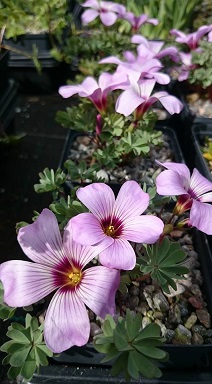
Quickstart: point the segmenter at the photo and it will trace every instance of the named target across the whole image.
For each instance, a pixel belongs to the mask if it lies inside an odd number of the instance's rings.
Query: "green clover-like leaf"
[[[165,340],[160,335],[160,327],[156,324],[150,324],[143,328],[142,327],[142,315],[140,314],[133,315],[128,309],[125,318],[121,317],[118,320],[117,325],[109,314],[107,317],[105,326],[103,322],[102,331],[104,332],[94,337],[94,347],[100,352],[106,354],[102,362],[106,362],[113,359],[113,363],[111,371],[111,375],[116,375],[122,372],[127,380],[131,378],[139,379],[140,374],[141,375],[148,378],[160,377],[161,373],[157,365],[157,360],[163,360],[167,358],[167,353],[160,348]]]
[[[26,380],[30,380],[36,370],[42,365],[48,365],[48,357],[50,357],[54,354],[48,349],[43,340],[43,325],[39,325],[37,318],[33,317],[29,314],[27,314],[25,320],[25,327],[19,323],[12,323],[8,328],[7,336],[12,340],[8,341],[1,346],[0,350],[7,353],[7,356],[3,359],[3,364],[10,364],[11,366],[8,371],[8,378],[14,378],[20,373]]]
[[[164,238],[161,244],[147,245],[145,249],[145,253],[143,258],[140,258],[140,265],[141,271],[145,274],[150,274],[153,280],[157,280],[164,292],[169,293],[169,285],[176,291],[176,285],[175,280],[182,278],[184,274],[188,273],[188,269],[182,265],[182,261],[184,261],[186,257],[186,253],[182,250],[179,243],[175,242],[171,242],[168,238]]]
[[[36,193],[41,193],[53,191],[60,190],[61,186],[65,181],[66,180],[66,176],[64,172],[59,169],[56,170],[56,172],[52,169],[45,168],[44,171],[39,173],[40,181],[39,179],[39,184],[35,184],[34,187]]]

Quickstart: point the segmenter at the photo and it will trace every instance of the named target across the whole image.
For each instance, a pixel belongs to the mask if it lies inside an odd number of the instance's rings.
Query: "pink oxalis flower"
[[[208,26],[205,26],[207,25],[202,26],[196,31],[192,33],[186,34],[177,29],[173,29],[169,32],[173,35],[176,36],[176,42],[183,43],[184,43],[191,49],[189,50],[194,50],[198,48],[200,39],[206,34],[212,30],[212,24]]]
[[[165,43],[162,41],[150,41],[143,36],[139,34],[136,34],[132,36],[131,41],[132,43],[139,44],[138,49],[137,47],[138,56],[144,58],[148,60],[155,58],[160,59],[166,56],[169,56],[173,61],[177,61],[178,59],[178,50],[176,47],[172,46],[167,47],[163,49],[162,49]]]
[[[124,6],[123,5],[108,1],[88,0],[84,2],[86,3],[81,4],[82,7],[87,7],[92,9],[90,9],[85,10],[82,14],[81,19],[83,24],[85,25],[90,23],[91,22],[99,16],[102,23],[106,26],[110,26],[114,24],[119,16],[123,16],[125,14],[126,10]]]
[[[91,76],[86,77],[82,83],[78,85],[67,85],[59,87],[59,93],[63,98],[67,98],[71,97],[75,94],[77,94],[81,97],[86,97],[90,99],[93,103],[99,112],[102,113],[106,110],[107,106],[107,97],[109,92],[115,89],[117,89],[128,81],[127,76],[119,73],[110,74],[105,72],[100,75],[98,82]]]
[[[155,18],[149,18],[147,14],[142,14],[138,16],[137,16],[132,12],[126,12],[124,18],[126,20],[130,23],[134,32],[138,31],[143,24],[147,23],[155,25],[155,26],[159,24],[159,21]]]
[[[163,66],[161,62],[157,59],[152,59],[148,60],[144,57],[136,56],[129,51],[125,51],[124,54],[126,61],[123,61],[118,58],[114,56],[110,56],[100,60],[99,64],[105,64],[110,63],[118,65],[116,73],[128,74],[129,79],[136,81],[140,80],[144,78],[154,78],[158,83],[163,84],[167,84],[170,82],[170,78],[167,74],[159,72]]]
[[[190,72],[196,68],[197,66],[197,65],[192,63],[192,54],[190,53],[179,52],[179,56],[181,61],[181,66],[177,68],[175,68],[176,72],[180,73],[179,74],[178,77],[178,81],[183,81],[188,79]]]
[[[10,306],[18,307],[27,306],[36,302],[55,291],[46,313],[44,327],[44,334],[46,345],[54,352],[59,353],[74,345],[81,346],[88,342],[90,331],[90,323],[86,306],[103,319],[107,313],[114,314],[115,308],[115,295],[120,279],[118,271],[101,266],[90,267],[84,270],[85,266],[98,254],[98,247],[82,246],[74,242],[72,238],[71,222],[68,223],[64,231],[63,240],[61,236],[56,218],[50,210],[44,209],[35,222],[20,229],[18,235],[18,241],[24,252],[33,262],[14,260],[2,263],[0,267],[0,276],[4,289],[4,301]]]
[[[168,162],[164,163],[157,163],[168,169],[157,176],[156,181],[157,190],[158,194],[167,196],[176,195],[181,195],[179,196],[175,210],[179,214],[185,212],[186,210],[190,210],[189,224],[195,227],[209,235],[212,235],[212,205],[207,203],[212,203],[212,183],[207,179],[201,175],[197,169],[194,169],[191,176],[189,169],[185,164]]]
[[[124,91],[118,98],[116,102],[116,112],[123,114],[125,116],[129,116],[135,110],[135,119],[140,119],[143,115],[150,107],[153,104],[158,101],[162,104],[165,109],[171,114],[178,113],[182,110],[183,106],[181,102],[175,97],[171,95],[164,91],[155,92],[151,95],[156,82],[153,78],[148,80],[142,80],[139,82],[135,82],[131,81],[131,85],[127,87]]]
[[[163,230],[164,224],[159,218],[151,215],[147,215],[139,216],[147,209],[149,202],[149,195],[143,191],[137,182],[133,181],[126,181],[121,187],[116,200],[112,190],[108,185],[101,183],[94,183],[83,188],[77,189],[77,198],[91,211],[88,213],[83,213],[76,216],[71,219],[73,231],[73,239],[78,242],[85,245],[90,245],[101,244],[104,249],[99,255],[100,263],[105,266],[119,269],[130,270],[134,268],[136,261],[135,253],[131,245],[128,241],[152,244],[158,239]]]

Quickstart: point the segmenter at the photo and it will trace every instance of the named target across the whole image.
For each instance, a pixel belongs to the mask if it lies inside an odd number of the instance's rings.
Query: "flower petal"
[[[212,181],[211,183],[208,179],[201,175],[199,171],[195,168],[194,169],[191,178],[190,182],[190,186],[193,191],[197,197],[199,197],[201,201],[212,201],[210,200],[204,200],[204,195],[207,191],[208,192],[212,191]]]
[[[164,223],[158,218],[152,215],[145,215],[137,217],[127,220],[126,220],[124,224],[123,237],[131,241],[141,243],[152,244],[156,242],[163,231],[164,225]]]
[[[82,24],[85,25],[93,21],[99,14],[96,10],[92,9],[88,9],[83,12],[81,16]]]
[[[63,238],[64,244],[64,249],[67,250],[66,254],[67,258],[71,261],[75,261],[76,264],[80,266],[81,270],[82,269],[92,260],[104,249],[105,249],[105,242],[101,242],[99,245],[95,246],[85,246],[75,242],[73,239],[72,222],[70,219],[67,225],[64,230],[64,234]]]
[[[113,215],[123,222],[128,219],[138,216],[146,210],[149,204],[149,194],[145,193],[137,182],[130,180],[132,181],[126,181],[121,187],[117,196],[116,201],[114,207]]]
[[[18,233],[18,241],[23,251],[29,258],[35,262],[45,265],[53,266],[58,264],[58,261],[64,260],[64,255],[62,247],[62,240],[57,221],[55,216],[52,211],[48,209],[44,209],[34,223],[21,228]]]
[[[81,89],[81,85],[64,85],[66,86],[61,86],[58,91],[60,95],[64,98],[68,98],[74,96],[72,95],[77,94],[79,93]]]
[[[198,42],[201,38],[201,37],[207,33],[211,30],[212,30],[212,25],[205,25],[201,26],[196,32],[193,33],[194,38],[193,36],[195,42]]]
[[[32,304],[47,296],[50,293],[56,289],[57,287],[54,281],[54,276],[52,268],[38,264],[30,262],[19,260],[11,260],[0,265],[0,280],[2,281],[4,289],[4,300],[7,305],[14,307],[18,307],[27,306]]]
[[[78,189],[76,193],[78,198],[99,220],[106,218],[111,215],[115,201],[115,196],[111,188],[107,185],[103,183],[94,183],[82,188]]]
[[[113,244],[100,253],[99,257],[100,263],[106,267],[111,268],[127,270],[131,270],[135,267],[136,261],[136,256],[134,251],[132,247],[128,241],[124,239],[115,239]]]
[[[149,43],[147,39],[143,36],[139,34],[136,34],[132,36],[131,41],[133,43],[141,45],[139,44],[141,44],[147,47],[148,49],[149,47]]]
[[[120,59],[114,56],[111,56],[107,57],[103,59],[102,59],[98,62],[101,64],[109,63],[116,64],[121,64],[122,62]]]
[[[124,116],[128,116],[140,105],[144,102],[144,99],[139,96],[131,86],[130,88],[124,91],[117,99],[115,107],[116,112],[117,112],[124,115]]]
[[[140,93],[142,98],[143,97],[144,99],[148,99],[150,96],[156,83],[155,79],[147,79],[145,80],[141,80],[139,83]]]
[[[157,58],[160,59],[168,55],[169,56],[174,60],[177,61],[178,57],[178,51],[177,47],[173,47],[171,46],[169,47],[168,47],[157,53]]]
[[[82,97],[87,97],[91,95],[98,89],[99,89],[99,86],[97,82],[93,77],[89,76],[85,78],[85,79],[82,83],[80,87],[79,96]]]
[[[81,213],[71,219],[73,238],[74,241],[78,242],[83,245],[93,245],[98,243],[102,241],[106,236],[103,231],[100,224],[99,220],[91,213]]]
[[[187,194],[187,191],[184,186],[184,182],[183,178],[178,172],[170,170],[165,170],[158,175],[156,179],[156,183],[157,193],[160,195],[168,196],[177,195]]]
[[[86,0],[85,2],[80,5],[83,7],[90,7],[95,9],[99,9],[99,4],[98,0]]]
[[[115,295],[120,283],[120,274],[118,270],[112,269],[107,268],[103,266],[96,266],[98,267],[87,268],[83,273],[83,278],[81,283],[77,292],[81,299],[94,313],[103,318],[108,314],[114,315],[115,309]]]
[[[165,85],[169,83],[170,81],[171,80],[169,75],[164,73],[156,72],[150,72],[150,74],[156,81],[157,82],[160,84]],[[148,76],[148,73],[147,74]]]
[[[162,163],[157,160],[156,159],[156,163],[162,166],[163,167],[167,168],[169,170],[175,171],[179,173],[179,175],[180,175],[184,176],[187,180],[189,186],[190,180],[190,172],[188,168],[185,164],[181,163],[170,162],[166,162]]]
[[[209,235],[212,235],[212,219],[211,221],[212,215],[212,205],[193,200],[193,201],[190,213],[190,221],[191,225],[197,228],[201,231]]]
[[[183,107],[183,104],[174,96],[166,94],[165,96],[165,92],[158,92],[151,96],[153,96],[158,98],[160,102],[163,106],[171,115],[175,113],[180,113]]]
[[[162,48],[164,44],[164,42],[162,41],[150,41],[149,43],[149,47],[153,53],[154,52],[157,56],[158,55]]]
[[[44,326],[44,336],[47,347],[55,353],[60,353],[74,345],[81,346],[86,344],[89,338],[90,330],[90,324],[86,308],[84,304],[78,296],[76,291],[65,291],[64,289],[60,289],[55,294],[51,301],[46,314]]]
[[[117,19],[117,15],[113,12],[100,12],[100,18],[102,22],[105,26],[111,26],[115,23]]]

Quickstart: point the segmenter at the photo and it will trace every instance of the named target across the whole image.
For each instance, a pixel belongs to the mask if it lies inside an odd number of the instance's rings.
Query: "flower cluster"
[[[72,109],[74,128],[88,133],[87,125],[91,125],[90,135],[97,146],[96,156],[88,169],[81,163],[87,182],[86,186],[76,185],[67,197],[64,185],[67,176],[61,169],[54,173],[45,168],[40,185],[35,186],[38,192],[53,191],[53,203],[34,218],[34,223],[20,225],[17,238],[21,248],[31,261],[13,260],[0,264],[0,279],[3,285],[5,307],[9,311],[17,307],[36,305],[46,299],[41,312],[44,319],[43,341],[41,331],[26,318],[26,327],[15,325],[7,335],[14,339],[3,345],[3,351],[8,353],[7,361],[20,373],[30,378],[31,373],[26,373],[25,360],[38,368],[44,362],[35,348],[50,357],[52,353],[60,353],[74,346],[82,346],[92,340],[98,351],[110,354],[107,360],[124,357],[127,367],[122,367],[126,377],[138,378],[139,374],[149,377],[157,376],[160,370],[154,367],[152,361],[165,357],[165,352],[155,352],[155,347],[160,346],[162,342],[160,327],[154,324],[144,337],[145,341],[142,346],[144,329],[139,315],[134,316],[121,304],[120,295],[129,293],[129,286],[142,281],[155,281],[167,294],[176,289],[176,281],[181,278],[185,279],[188,270],[182,263],[187,257],[173,242],[172,235],[176,230],[185,232],[192,227],[212,236],[212,184],[195,169],[191,175],[187,165],[173,162],[156,162],[157,171],[150,187],[139,180],[128,180],[122,183],[116,196],[112,188],[97,177],[98,172],[129,162],[136,156],[146,154],[158,141],[158,135],[153,131],[157,116],[152,117],[151,105],[158,103],[171,115],[180,113],[184,105],[175,97],[165,90],[171,79],[164,69],[164,58],[176,63],[181,55],[176,46],[164,46],[164,42],[150,41],[137,32],[145,22],[156,26],[159,21],[144,14],[136,16],[123,5],[105,1],[87,0],[81,5],[86,8],[82,14],[82,21],[84,26],[99,17],[106,28],[111,27],[120,19],[130,24],[132,50],[122,51],[122,57],[114,55],[102,58],[98,64],[102,69],[104,65],[117,66],[114,72],[102,71],[98,79],[88,75],[81,83],[61,86],[58,93],[66,99],[77,94],[81,99],[81,103]],[[171,31],[178,43],[186,43],[191,50],[197,49],[199,40],[206,33],[211,40],[212,26],[203,26],[195,33],[187,35],[176,30]],[[103,333],[98,337],[91,338],[90,312],[102,326]],[[64,166],[82,180],[80,165],[67,162]],[[23,358],[17,361],[12,354],[17,349],[23,351]],[[168,217],[163,215],[166,201],[170,204]],[[151,368],[147,373],[141,361],[147,362]],[[133,364],[140,359],[142,364]],[[123,332],[120,338],[119,329]],[[115,315],[118,320],[112,320]]]
[[[44,209],[34,223],[21,228],[18,233],[18,241],[22,249],[32,262],[16,260],[6,262],[0,265],[0,278],[4,287],[4,300],[6,304],[12,307],[28,306],[55,292],[51,300],[45,316],[44,335],[47,346],[54,352],[59,353],[74,345],[81,346],[88,342],[90,333],[89,319],[86,306],[101,318],[115,313],[115,295],[120,283],[120,270],[133,270],[138,261],[132,243],[152,244],[163,237],[164,223],[160,218],[149,214],[141,215],[148,208],[150,197],[135,181],[126,181],[121,188],[116,199],[110,187],[103,183],[94,183],[77,190],[77,197],[89,210],[70,219],[64,229],[62,238],[55,215],[48,209]],[[172,163],[158,164],[168,169],[157,175],[156,184],[158,195],[180,195],[173,212],[179,216],[189,211],[190,215],[183,224],[196,227],[207,234],[212,234],[212,224],[211,220],[212,206],[206,202],[212,202],[212,183],[206,179],[195,169],[191,177],[188,169],[184,164]],[[98,255],[99,266],[90,265]]]
[[[187,34],[179,30],[174,29],[169,32],[175,37],[175,41],[181,46],[185,47],[185,51],[179,50],[179,55],[178,64],[175,68],[178,74],[178,80],[183,81],[188,79],[190,74],[198,67],[195,62],[194,57],[195,53],[199,53],[201,55],[202,51],[203,51],[201,46],[202,38],[207,35],[206,41],[211,42],[211,37],[212,25],[207,26],[205,25],[200,27],[197,31]]]

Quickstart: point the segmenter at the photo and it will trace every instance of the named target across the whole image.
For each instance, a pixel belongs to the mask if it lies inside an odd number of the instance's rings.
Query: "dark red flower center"
[[[62,264],[58,266],[56,271],[55,272],[55,284],[57,284],[57,286],[62,286],[67,289],[72,289],[79,285],[82,279],[83,275],[83,273],[80,267],[80,266],[72,264],[72,266],[67,258]]]
[[[123,231],[123,225],[120,219],[115,217],[109,217],[107,218],[102,220],[101,225],[103,230],[106,235],[112,237],[112,238],[116,238],[120,237]]]

